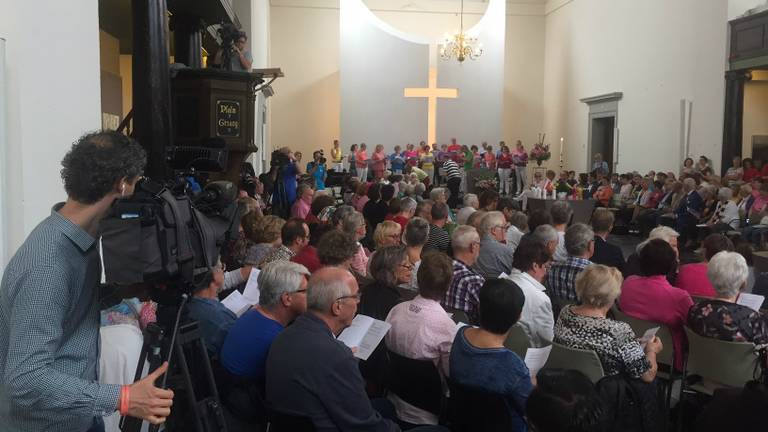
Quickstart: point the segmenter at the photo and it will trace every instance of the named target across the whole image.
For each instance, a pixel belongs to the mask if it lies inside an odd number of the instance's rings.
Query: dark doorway
[[[602,160],[607,162],[610,173],[614,171],[614,134],[616,118],[613,115],[608,117],[592,118],[590,152],[590,168],[594,160],[594,156],[598,153],[602,155]]]

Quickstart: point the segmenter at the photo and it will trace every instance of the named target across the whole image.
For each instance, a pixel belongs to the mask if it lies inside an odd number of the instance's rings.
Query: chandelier
[[[452,36],[446,35],[442,46],[440,50],[440,55],[443,60],[449,60],[455,57],[460,64],[467,58],[474,60],[483,54],[482,44],[477,42],[477,38],[471,37],[463,32],[463,0],[461,0],[460,23],[460,31]]]

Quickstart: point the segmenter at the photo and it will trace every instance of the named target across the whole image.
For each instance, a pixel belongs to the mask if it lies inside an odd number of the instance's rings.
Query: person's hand
[[[660,339],[656,336],[655,336],[646,344],[645,351],[647,353],[652,352],[656,354],[660,353],[663,349],[663,345]]]
[[[164,362],[161,366],[144,378],[130,385],[130,398],[128,410],[128,415],[132,417],[140,418],[156,425],[163,423],[170,414],[174,393],[170,390],[162,389],[155,387],[155,381],[168,370],[168,363]]]

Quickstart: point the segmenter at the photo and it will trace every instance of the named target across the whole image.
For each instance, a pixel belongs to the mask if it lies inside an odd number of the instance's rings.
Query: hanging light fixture
[[[477,42],[477,38],[468,36],[463,30],[463,6],[464,0],[461,0],[460,21],[460,28],[458,32],[452,36],[446,34],[443,45],[440,50],[440,55],[443,60],[449,60],[455,57],[460,64],[467,58],[474,60],[483,54],[482,44]]]

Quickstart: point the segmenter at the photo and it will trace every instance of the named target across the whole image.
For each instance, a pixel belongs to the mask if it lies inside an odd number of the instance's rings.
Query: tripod
[[[190,321],[186,318],[185,307],[188,297],[184,294],[179,306],[158,306],[157,322],[148,325],[144,335],[144,341],[136,370],[135,381],[141,378],[145,362],[149,361],[149,370],[153,371],[161,365],[163,352],[167,353],[168,371],[163,377],[160,387],[173,389],[175,394],[174,406],[165,424],[167,431],[227,432],[226,425],[210,361],[196,321]],[[126,416],[121,419],[120,427],[123,432],[139,432],[143,424],[142,420]],[[160,426],[150,425],[149,432],[156,432]],[[171,328],[170,339],[165,336],[167,328]],[[197,380],[193,381],[192,376],[204,378],[202,383]],[[186,404],[178,404],[179,400],[185,400]],[[173,361],[174,352],[177,358]]]

